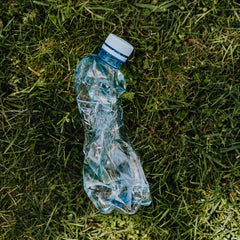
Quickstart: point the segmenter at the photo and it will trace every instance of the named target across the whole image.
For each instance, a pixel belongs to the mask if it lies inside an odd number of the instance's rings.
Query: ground
[[[240,240],[240,213],[239,209],[240,197],[240,56],[240,5],[237,1],[227,0],[136,1],[118,0],[114,1],[22,0],[3,0],[0,4],[0,125],[0,239],[16,239],[134,239],[185,240],[193,239]],[[136,48],[126,64],[122,68],[127,84],[127,93],[119,100],[124,110],[124,120],[131,140],[141,159],[145,173],[150,185],[153,202],[149,207],[143,207],[134,215],[122,215],[116,212],[106,215],[100,214],[89,200],[83,189],[82,177],[84,133],[75,99],[73,84],[73,76],[76,66],[83,57],[97,52],[107,36],[111,31],[131,43]]]

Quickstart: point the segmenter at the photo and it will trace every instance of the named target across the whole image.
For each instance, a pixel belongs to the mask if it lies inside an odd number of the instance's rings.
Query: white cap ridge
[[[102,46],[102,48],[110,54],[119,59],[120,61],[125,62],[132,52],[134,48],[133,46],[126,41],[119,37],[111,33],[112,34],[109,34],[105,41],[105,42]]]

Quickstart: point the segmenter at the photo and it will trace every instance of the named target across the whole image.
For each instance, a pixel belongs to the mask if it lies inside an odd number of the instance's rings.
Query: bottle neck
[[[106,51],[103,49],[101,49],[98,55],[98,58],[109,65],[110,66],[115,69],[120,69],[121,65],[125,62],[123,62],[110,54]]]

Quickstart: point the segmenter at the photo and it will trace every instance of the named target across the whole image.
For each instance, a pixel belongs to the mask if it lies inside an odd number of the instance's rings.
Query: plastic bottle
[[[125,92],[126,85],[123,74],[119,69],[133,50],[133,46],[119,37],[113,34],[109,34],[98,55],[93,55],[83,58],[77,67],[74,77],[74,85],[77,97],[77,102],[83,122],[85,133],[85,138],[83,151],[85,155],[83,171],[83,176],[84,188],[89,197],[96,207],[103,213],[108,213],[115,209],[122,213],[132,214],[136,212],[140,205],[148,206],[151,202],[151,198],[148,183],[146,179],[139,159],[135,152],[131,143],[125,135],[124,125],[122,120],[123,114],[122,108],[117,103],[119,96]]]

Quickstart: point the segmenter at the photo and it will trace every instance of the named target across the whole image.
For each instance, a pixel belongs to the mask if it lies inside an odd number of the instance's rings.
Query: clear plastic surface
[[[141,205],[148,206],[151,202],[149,186],[144,174],[139,158],[135,152],[132,145],[126,136],[122,118],[123,114],[122,108],[117,102],[120,95],[125,92],[125,82],[124,77],[120,70],[121,63],[116,59],[103,50],[99,54],[83,58],[77,67],[74,78],[74,85],[77,97],[77,102],[82,119],[85,131],[85,139],[83,151],[85,155],[83,171],[83,176],[84,188],[88,196],[97,208],[103,213],[109,213],[115,209],[122,213],[131,214],[135,213]]]

